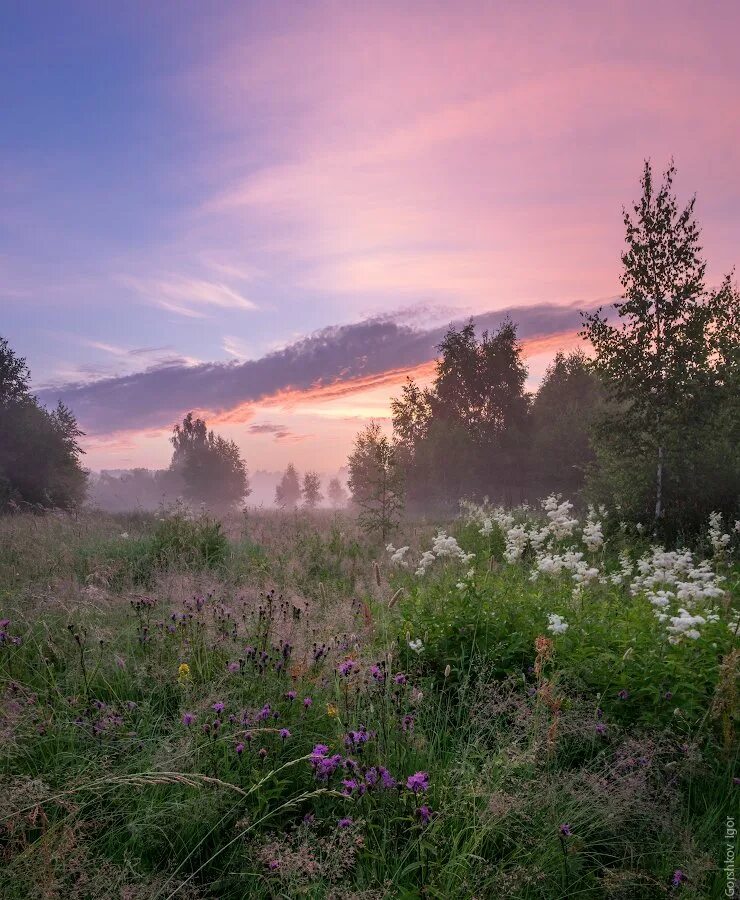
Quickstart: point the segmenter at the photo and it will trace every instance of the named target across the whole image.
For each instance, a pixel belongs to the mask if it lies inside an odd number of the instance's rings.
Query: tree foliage
[[[708,290],[705,281],[706,264],[701,254],[699,227],[694,217],[694,198],[681,210],[673,191],[675,168],[672,163],[656,189],[651,164],[646,161],[641,181],[641,198],[624,215],[627,247],[622,255],[624,297],[615,304],[618,322],[611,322],[601,310],[585,317],[583,333],[595,350],[594,369],[605,385],[609,401],[594,432],[597,463],[592,478],[592,492],[616,501],[633,516],[652,522],[661,533],[693,528],[715,508],[729,513],[737,501],[738,473],[732,434],[737,434],[737,405],[731,396],[731,384],[737,385],[738,296],[728,277],[717,292]]]
[[[72,412],[61,401],[51,413],[40,405],[29,389],[30,373],[25,360],[14,353],[6,340],[0,337],[0,508],[13,503],[28,503],[45,507],[70,507],[78,504],[84,499],[87,477],[79,459],[83,453],[78,440],[83,435]]]
[[[301,492],[303,497],[304,506],[309,509],[315,509],[323,499],[323,494],[321,490],[321,479],[318,473],[311,471],[307,471],[304,475]]]
[[[335,509],[343,507],[346,505],[348,497],[347,491],[343,487],[338,478],[335,477],[330,480],[327,491],[329,500],[331,504]]]
[[[236,444],[208,430],[205,420],[195,417],[191,411],[184,418],[182,424],[175,425],[171,439],[174,450],[170,469],[182,477],[184,495],[190,500],[216,508],[224,508],[243,501],[250,493],[247,469]]]
[[[383,541],[396,526],[404,507],[403,474],[395,447],[376,422],[371,422],[356,438],[353,451],[348,460],[349,477],[348,483],[353,503],[358,507],[360,524],[369,532],[378,532]]]
[[[275,504],[281,508],[292,510],[296,508],[300,500],[301,494],[301,488],[298,475],[294,466],[291,462],[287,467],[279,483],[276,487],[275,496]]]

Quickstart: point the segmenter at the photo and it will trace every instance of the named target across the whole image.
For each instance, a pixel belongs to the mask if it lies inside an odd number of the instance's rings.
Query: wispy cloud
[[[124,275],[121,280],[124,284],[133,289],[148,301],[169,311],[191,318],[204,318],[207,314],[203,308],[231,309],[252,311],[258,309],[258,305],[238,291],[223,282],[176,276],[158,279],[141,279]]]

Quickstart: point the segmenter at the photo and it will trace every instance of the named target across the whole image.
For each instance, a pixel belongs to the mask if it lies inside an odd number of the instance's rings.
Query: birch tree
[[[686,420],[685,411],[695,405],[711,377],[711,349],[708,337],[716,305],[705,287],[706,264],[701,255],[700,230],[694,216],[695,197],[681,210],[672,189],[676,169],[672,162],[656,189],[651,163],[646,160],[641,181],[642,194],[638,202],[623,211],[627,247],[622,255],[622,277],[623,297],[615,305],[618,322],[610,322],[601,310],[585,317],[583,334],[593,345],[596,355],[594,364],[618,410],[611,427],[627,430],[654,455],[654,519],[656,528],[664,513],[664,488],[667,444],[676,438],[676,422]]]

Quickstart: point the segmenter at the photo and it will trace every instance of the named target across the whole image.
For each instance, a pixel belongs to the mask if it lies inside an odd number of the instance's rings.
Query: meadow
[[[728,825],[740,796],[737,727],[740,526],[713,517],[697,545],[669,552],[601,509],[577,514],[563,498],[550,497],[541,507],[510,510],[468,504],[449,522],[406,522],[386,545],[365,535],[349,512],[254,512],[218,520],[177,508],[158,514],[15,514],[0,519],[0,894],[5,898],[363,898],[705,898],[730,896]]]

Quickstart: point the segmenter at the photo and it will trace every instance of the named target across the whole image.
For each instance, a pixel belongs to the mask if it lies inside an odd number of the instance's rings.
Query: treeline
[[[714,291],[707,287],[693,200],[681,210],[672,191],[675,169],[671,165],[657,189],[647,162],[641,179],[642,197],[624,216],[626,240],[621,281],[624,293],[610,320],[600,311],[584,318],[582,334],[588,351],[557,355],[534,395],[525,391],[527,372],[515,324],[506,320],[496,332],[476,335],[474,323],[449,330],[440,345],[434,383],[426,389],[410,380],[392,405],[392,436],[386,437],[375,423],[359,436],[349,463],[351,491],[367,525],[386,535],[404,505],[411,511],[453,511],[462,496],[509,504],[536,500],[554,491],[608,505],[621,520],[644,525],[669,541],[698,532],[713,510],[737,519],[740,490],[740,299],[729,275]]]
[[[40,405],[30,390],[30,373],[25,360],[14,353],[6,340],[0,337],[0,509],[20,507],[68,507],[80,503],[85,495],[86,473],[81,464],[82,450],[78,442],[82,434],[73,413],[60,402],[55,410],[49,412]]]

